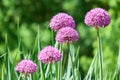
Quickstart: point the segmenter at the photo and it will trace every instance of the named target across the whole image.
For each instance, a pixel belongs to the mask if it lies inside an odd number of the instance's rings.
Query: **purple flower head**
[[[61,28],[69,26],[69,27],[74,28],[75,26],[75,22],[71,16],[65,13],[59,13],[54,16],[53,17],[51,20],[49,26],[50,24],[51,29],[55,30],[56,31],[57,31]]]
[[[37,66],[33,61],[29,60],[23,60],[19,62],[15,68],[15,70],[21,73],[26,74],[33,73],[37,70]]]
[[[86,14],[84,21],[86,24],[86,25],[98,28],[100,27],[104,27],[108,25],[109,25],[110,21],[110,16],[109,15],[104,9],[100,8],[95,8],[91,10]]]
[[[38,55],[38,60],[42,62],[43,63],[47,63],[45,64],[52,63],[60,61],[62,55],[61,54],[59,50],[51,46],[48,46],[46,47],[40,51],[40,53]]]
[[[55,38],[58,43],[62,43],[75,42],[78,40],[78,35],[77,31],[70,27],[64,27],[66,28],[61,28],[57,33],[56,38]]]

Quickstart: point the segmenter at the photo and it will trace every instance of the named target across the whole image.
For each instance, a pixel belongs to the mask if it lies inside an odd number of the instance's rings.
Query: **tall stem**
[[[62,61],[63,57],[58,64],[58,80],[61,80],[62,72]],[[62,53],[62,45],[60,43],[60,50]]]
[[[20,74],[18,78],[18,80],[20,80],[22,74]]]
[[[97,29],[97,33],[98,43],[99,57],[100,61],[100,80],[103,80],[103,59],[102,52],[102,48],[101,41],[99,33],[99,29]]]
[[[50,63],[50,80],[52,80],[52,63]]]

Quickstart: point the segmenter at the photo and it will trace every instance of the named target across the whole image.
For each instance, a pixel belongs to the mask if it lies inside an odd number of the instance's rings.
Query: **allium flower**
[[[49,63],[52,63],[60,61],[62,55],[61,54],[59,50],[51,46],[49,46],[45,47],[44,49],[42,49],[38,55],[38,60],[42,62],[43,63],[47,63],[45,64]]]
[[[69,26],[70,27],[74,28],[75,26],[75,22],[71,16],[65,13],[59,13],[54,16],[53,17],[51,20],[49,26],[50,24],[51,29],[55,30],[56,31],[57,31],[61,28]]]
[[[86,14],[84,21],[86,24],[86,25],[98,28],[100,27],[104,27],[108,25],[110,22],[110,16],[109,15],[104,9],[100,8],[95,8],[91,10]]]
[[[61,28],[57,33],[56,38],[55,38],[58,43],[63,43],[72,42],[76,42],[78,39],[78,35],[77,31],[70,27],[64,27],[66,28]]]
[[[15,70],[21,73],[26,74],[33,73],[37,70],[37,66],[33,61],[29,60],[25,60],[27,59],[20,61],[15,68]]]

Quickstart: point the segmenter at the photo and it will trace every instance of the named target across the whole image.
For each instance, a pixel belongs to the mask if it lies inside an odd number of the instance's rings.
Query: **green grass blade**
[[[84,79],[85,80],[91,80],[91,77],[93,72],[94,66],[96,59],[98,59],[99,55],[99,54],[98,52],[94,57],[90,66],[87,74]]]
[[[70,79],[71,67],[70,56],[69,54],[68,61],[67,72],[66,76],[66,80],[69,80]]]
[[[75,79],[74,68],[74,61],[72,60],[76,59],[74,57],[75,52],[74,54],[74,47],[71,43],[69,46],[70,46],[70,54],[69,52],[71,61],[72,67],[72,72],[73,80],[77,80]]]
[[[117,65],[119,69],[120,67],[120,44],[119,42],[119,47],[118,58]]]
[[[41,80],[45,80],[45,78],[43,70],[42,63],[40,61],[40,70],[41,76]],[[38,54],[40,50],[40,35],[39,24],[38,26]]]
[[[5,39],[6,51],[6,63],[7,75],[7,79],[10,80],[11,80],[11,78],[10,68],[9,57],[9,51],[7,41],[7,36],[6,34]]]
[[[4,57],[5,55],[6,57],[6,53],[5,53],[1,55],[0,58]]]
[[[2,65],[2,79],[0,80],[5,80],[4,77],[4,69]]]

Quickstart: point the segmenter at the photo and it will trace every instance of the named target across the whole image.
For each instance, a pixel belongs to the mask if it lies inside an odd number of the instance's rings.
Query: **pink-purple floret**
[[[100,8],[95,8],[91,10],[86,14],[84,21],[86,24],[86,25],[99,28],[100,27],[107,27],[105,26],[109,25],[110,21],[110,16],[109,15],[104,9]]]
[[[70,27],[64,27],[66,28],[61,28],[57,33],[56,38],[55,38],[58,43],[63,43],[76,42],[78,39],[78,34],[76,30]]]
[[[20,61],[15,68],[15,70],[21,73],[26,74],[32,73],[36,72],[37,68],[37,66],[33,61],[25,59],[25,60]]]
[[[42,62],[43,63],[47,64],[50,63],[54,63],[60,61],[60,60],[62,56],[59,50],[51,46],[48,46],[46,47],[40,51],[40,53],[38,55],[38,60]]]
[[[53,17],[50,21],[50,24],[49,24],[51,28],[52,29],[56,31],[57,31],[61,28],[69,26],[69,27],[74,28],[75,26],[75,22],[71,16],[65,13],[59,13],[54,16]]]

